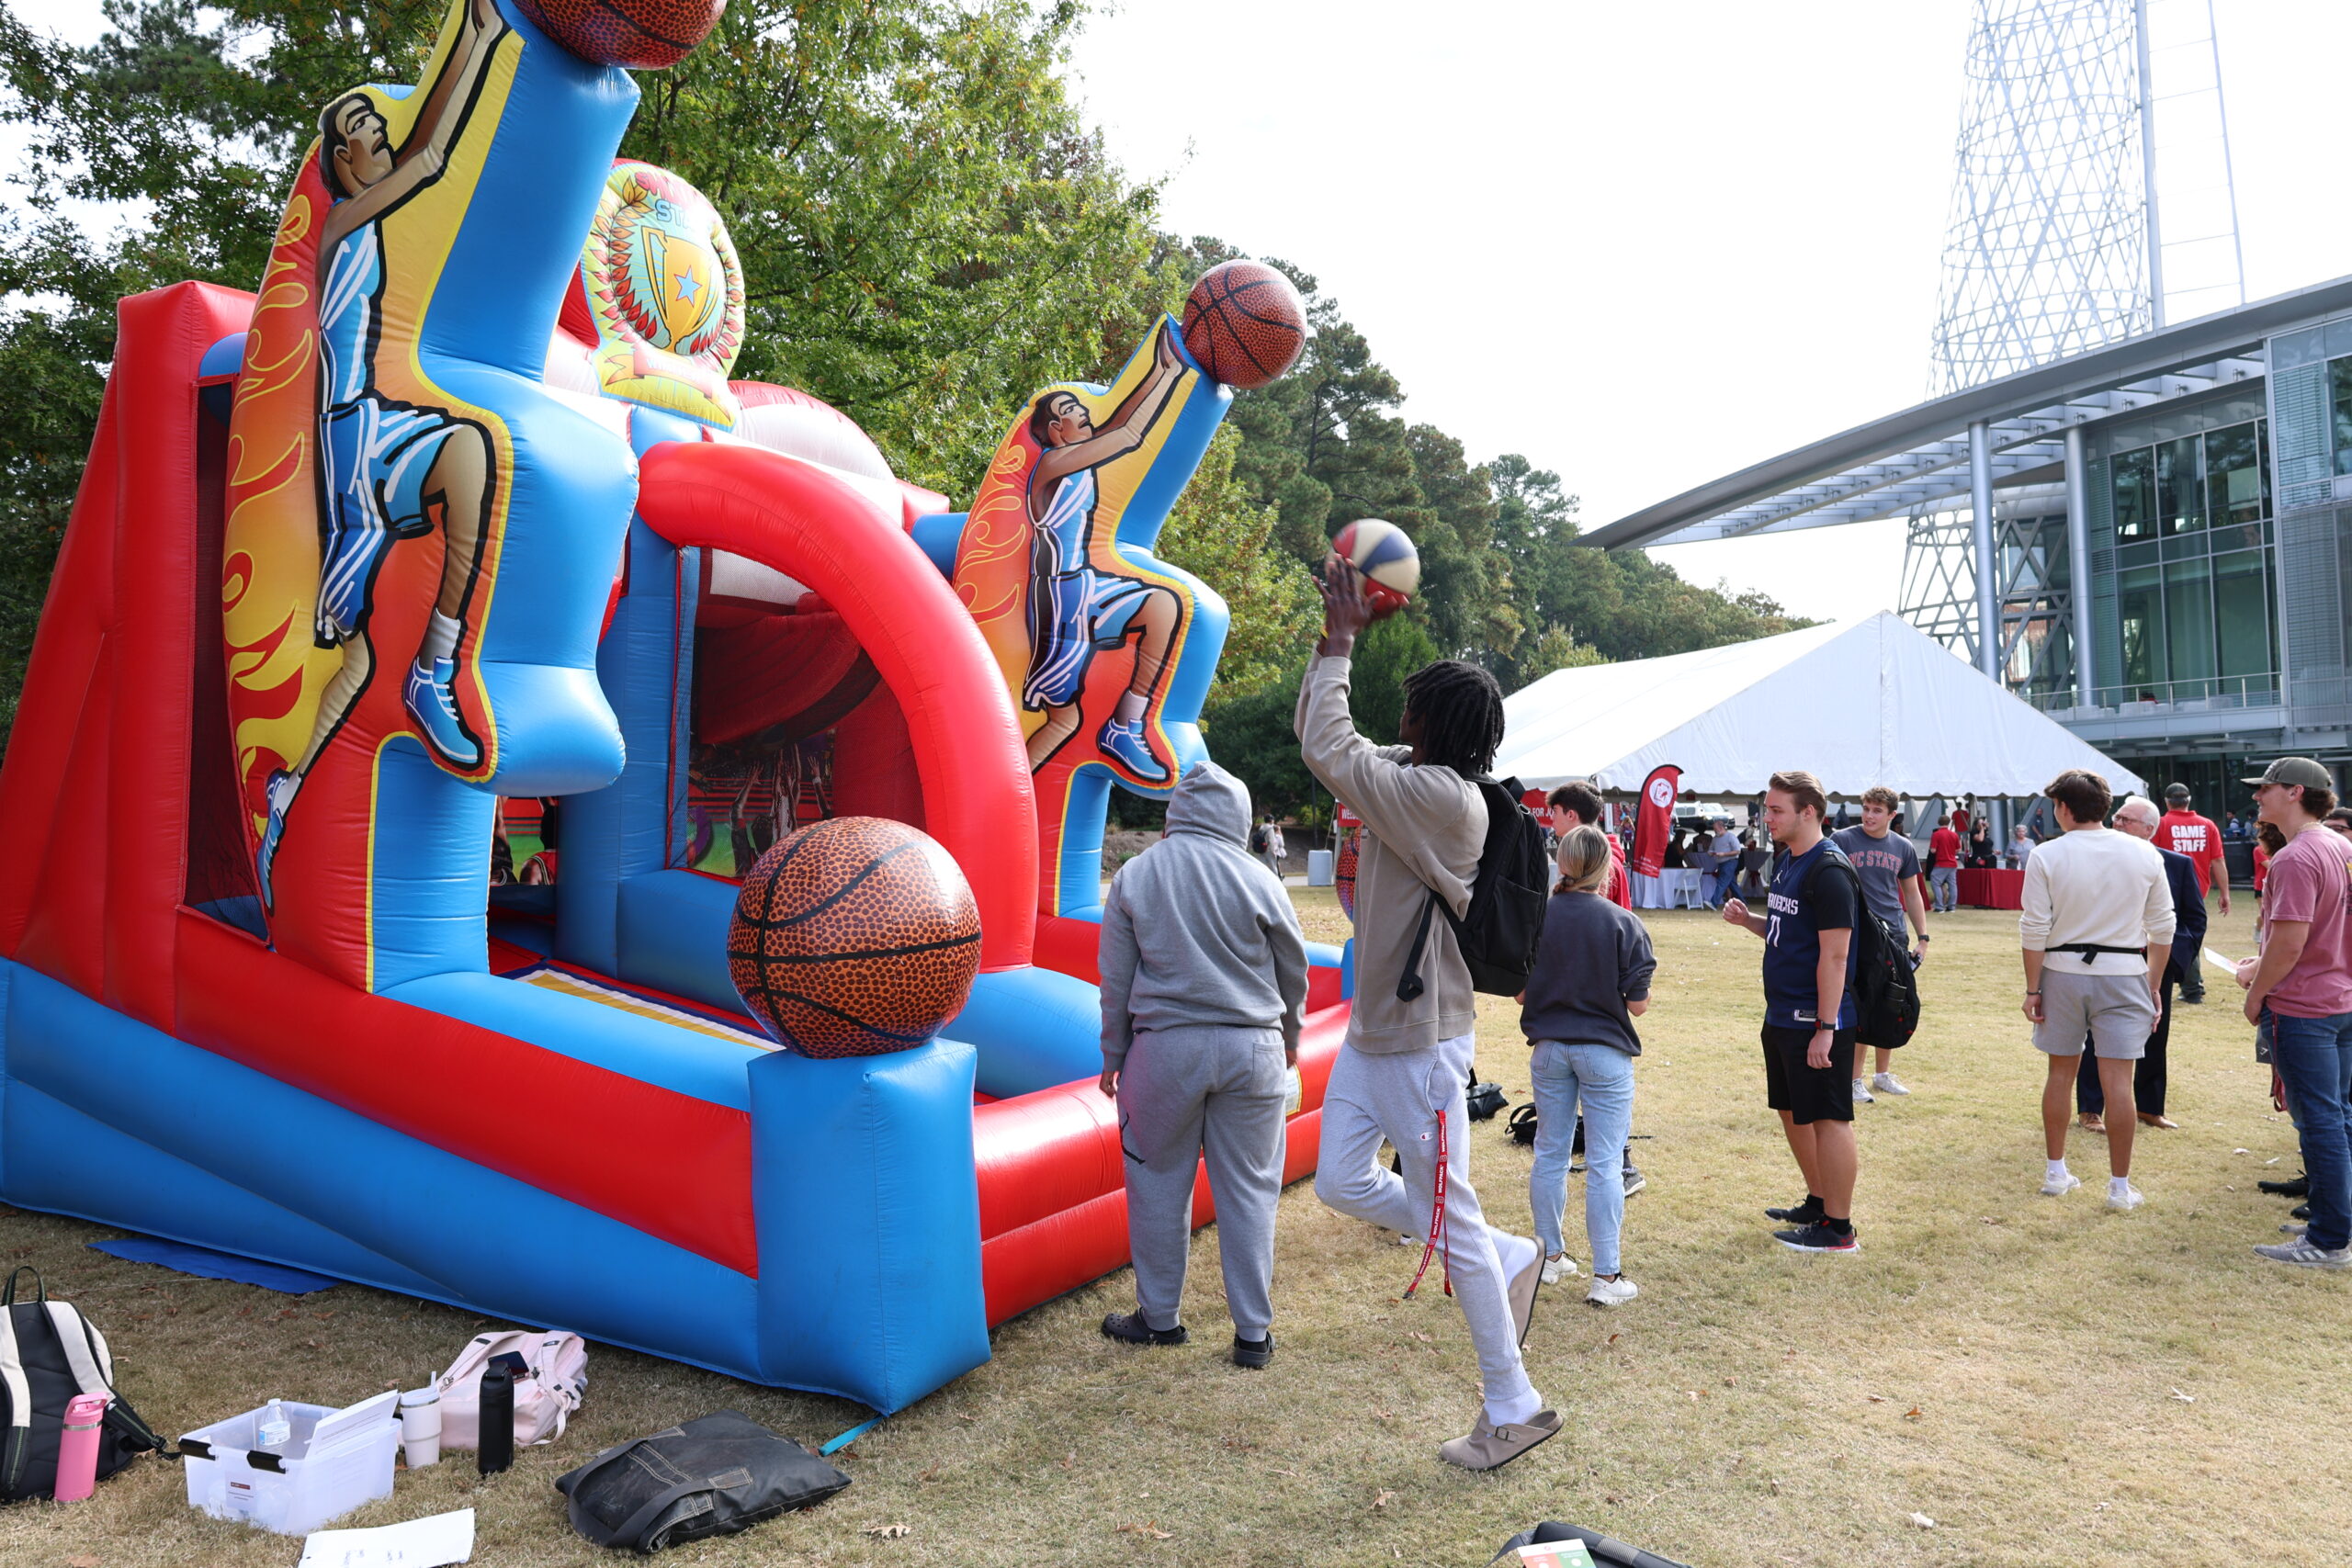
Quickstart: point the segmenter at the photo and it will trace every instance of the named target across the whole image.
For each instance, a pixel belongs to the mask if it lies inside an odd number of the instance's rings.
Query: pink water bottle
[[[87,1499],[94,1490],[102,1422],[109,1396],[84,1393],[72,1398],[65,1410],[53,1495],[58,1503]]]

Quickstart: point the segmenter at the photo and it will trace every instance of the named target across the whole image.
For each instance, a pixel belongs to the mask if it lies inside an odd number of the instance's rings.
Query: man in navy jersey
[[[1770,1106],[1780,1114],[1791,1149],[1808,1187],[1802,1204],[1766,1212],[1792,1227],[1773,1233],[1781,1245],[1804,1252],[1852,1253],[1859,1248],[1850,1212],[1858,1164],[1851,1079],[1855,1060],[1854,931],[1860,910],[1859,879],[1844,854],[1822,834],[1826,798],[1818,779],[1805,771],[1771,774],[1765,798],[1765,824],[1781,852],[1770,884],[1768,914],[1755,914],[1737,897],[1724,905],[1723,918],[1765,939],[1763,975],[1767,1010],[1761,1035]]]

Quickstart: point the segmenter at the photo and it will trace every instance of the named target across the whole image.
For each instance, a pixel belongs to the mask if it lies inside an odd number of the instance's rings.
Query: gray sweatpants
[[[1469,1141],[1464,1087],[1476,1043],[1466,1034],[1413,1052],[1374,1055],[1342,1046],[1325,1093],[1316,1190],[1322,1201],[1343,1214],[1414,1237],[1428,1236],[1433,1212],[1439,1111],[1443,1111],[1447,1143],[1446,1248],[1453,1286],[1477,1353],[1489,1419],[1499,1423],[1524,1419],[1536,1395],[1524,1369],[1508,1297],[1509,1283],[1469,1177]],[[1378,1147],[1384,1136],[1398,1152],[1402,1177],[1377,1163]]]
[[[1274,1228],[1283,1172],[1287,1076],[1281,1031],[1204,1026],[1136,1033],[1119,1075],[1117,1095],[1137,1306],[1148,1326],[1163,1330],[1176,1326],[1186,1272],[1196,1170],[1204,1156],[1216,1209],[1227,1302],[1238,1337],[1256,1341],[1270,1328]]]

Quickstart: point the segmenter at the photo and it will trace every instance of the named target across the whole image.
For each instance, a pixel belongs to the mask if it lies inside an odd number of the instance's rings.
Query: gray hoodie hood
[[[1120,868],[1105,895],[1098,961],[1102,979],[1102,1047],[1106,1066],[1119,1068],[1135,1035],[1199,1027],[1278,1032],[1285,1046],[1295,1048],[1303,1019],[1307,967],[1303,935],[1288,895],[1269,868],[1246,852],[1251,806],[1246,787],[1222,768],[1204,761],[1186,771],[1169,799],[1166,836]]]
[[[1215,838],[1246,848],[1250,823],[1251,802],[1246,785],[1213,761],[1201,761],[1185,772],[1170,797],[1166,812],[1166,828],[1169,834],[1193,833]]]

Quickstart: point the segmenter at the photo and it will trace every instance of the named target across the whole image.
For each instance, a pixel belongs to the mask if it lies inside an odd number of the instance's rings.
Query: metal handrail
[[[2283,699],[2284,677],[2276,671],[2246,675],[2206,677],[2163,682],[2143,682],[2097,689],[2097,706],[2123,716],[2138,713],[2154,714],[2197,703],[2208,708],[2236,708],[2278,705]],[[2076,694],[2071,686],[2055,692],[2018,694],[2035,708],[2046,712],[2077,709]]]

